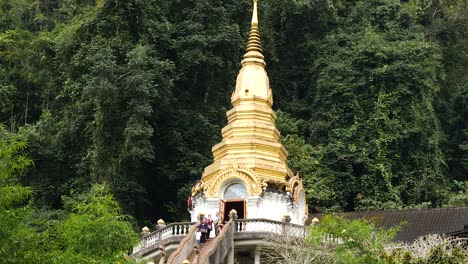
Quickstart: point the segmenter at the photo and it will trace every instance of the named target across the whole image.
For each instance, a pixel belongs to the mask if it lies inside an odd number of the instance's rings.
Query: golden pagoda
[[[241,62],[242,66],[237,77],[236,87],[231,97],[232,109],[226,112],[228,123],[222,130],[223,140],[212,148],[214,158],[213,163],[205,168],[201,179],[192,189],[191,198],[193,202],[189,210],[194,222],[200,213],[214,215],[217,211],[224,215],[231,209],[236,209],[240,218],[267,218],[279,221],[286,214],[291,216],[292,222],[303,224],[308,214],[302,182],[298,175],[294,175],[286,163],[287,151],[279,141],[280,133],[275,125],[276,115],[272,108],[273,99],[261,46],[257,12],[257,0],[254,0],[250,32],[247,43],[246,51]]]

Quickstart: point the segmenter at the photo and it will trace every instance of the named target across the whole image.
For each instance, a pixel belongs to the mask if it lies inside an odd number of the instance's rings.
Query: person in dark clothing
[[[208,226],[206,222],[207,221],[202,221],[199,226],[201,233],[200,243],[205,243],[207,239]]]

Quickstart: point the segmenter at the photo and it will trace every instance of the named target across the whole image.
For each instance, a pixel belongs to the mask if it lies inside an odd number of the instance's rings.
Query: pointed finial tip
[[[251,22],[252,26],[258,26],[258,21],[257,8],[257,4],[258,0],[253,0],[253,9],[252,20]]]
[[[253,0],[253,11],[250,31],[249,36],[247,43],[246,52],[244,56],[244,60],[242,60],[242,66],[246,63],[251,63],[258,64],[264,67],[265,66],[264,57],[262,54],[261,44],[260,39],[260,35],[258,29],[258,25],[257,4],[258,0]]]

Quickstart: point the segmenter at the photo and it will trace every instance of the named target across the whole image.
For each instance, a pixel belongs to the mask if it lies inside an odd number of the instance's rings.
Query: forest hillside
[[[230,98],[245,47],[252,7],[250,1],[226,0],[0,0],[0,112],[2,157],[9,157],[12,168],[3,174],[4,184],[14,183],[21,196],[9,205],[28,202],[28,208],[45,219],[57,219],[67,212],[75,215],[71,220],[94,211],[96,199],[106,201],[108,213],[113,217],[119,213],[110,208],[117,204],[140,225],[153,223],[160,218],[171,221],[188,219],[185,203],[191,187],[201,176],[203,170],[212,160],[211,147],[221,140],[221,129],[226,123],[225,112],[231,108]],[[468,204],[468,9],[466,0],[263,0],[259,2],[260,33],[283,144],[289,152],[289,166],[304,179],[310,212],[318,212],[460,206]],[[11,175],[23,175],[17,180],[11,179]]]

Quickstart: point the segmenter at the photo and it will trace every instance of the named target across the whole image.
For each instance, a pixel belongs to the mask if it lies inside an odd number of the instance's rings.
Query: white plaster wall
[[[307,206],[299,203],[300,205],[293,203],[289,195],[285,192],[264,192],[262,196],[249,196],[246,198],[247,210],[247,219],[256,218],[264,218],[278,221],[282,221],[284,215],[289,214],[291,218],[291,223],[303,225],[306,218],[304,210],[304,206]],[[207,198],[201,195],[199,195],[193,198],[193,209],[189,211],[191,215],[191,221],[197,221],[197,217],[201,212],[207,217],[210,213],[213,219],[220,208],[220,198]],[[303,199],[305,204],[305,198],[301,197]]]
[[[265,192],[262,197],[261,201],[258,208],[258,213],[257,218],[264,218],[279,221],[281,221],[284,215],[291,212],[288,209],[288,197],[286,193],[269,192]]]
[[[219,210],[220,203],[220,199],[218,198],[206,198],[200,195],[197,196],[193,198],[193,206],[192,210],[188,210],[191,216],[191,221],[194,222],[198,221],[197,217],[201,213],[202,213],[207,217],[210,213],[212,218],[214,218]]]
[[[265,192],[259,200],[257,210],[257,217],[251,217],[249,214],[249,218],[263,218],[279,221],[283,221],[282,220],[285,214],[289,214],[291,218],[291,223],[303,225],[307,219],[304,208],[306,206],[304,197],[299,197],[303,199],[302,204],[300,202],[297,204],[292,202],[290,195],[285,192]]]
[[[250,196],[246,198],[247,208],[247,218],[261,218],[258,216],[260,211],[259,209],[259,205],[261,204],[261,198],[258,196]]]

